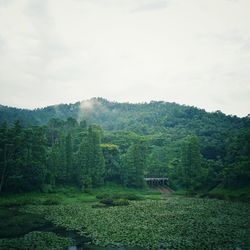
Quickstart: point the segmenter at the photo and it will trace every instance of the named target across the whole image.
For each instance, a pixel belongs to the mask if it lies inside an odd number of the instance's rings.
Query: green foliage
[[[178,171],[179,184],[187,190],[190,191],[194,191],[200,188],[201,184],[202,174],[202,156],[200,152],[199,141],[198,143],[198,138],[194,136],[192,136],[187,138],[185,142],[183,144],[182,151],[181,160]]]
[[[23,192],[37,190],[51,192],[60,186],[76,186],[86,191],[102,185],[106,182],[113,182],[131,187],[144,187],[144,177],[168,177],[172,188],[184,188],[190,192],[207,192],[219,185],[223,185],[226,189],[248,187],[250,182],[249,159],[250,117],[240,118],[233,116],[227,116],[220,112],[208,113],[203,110],[173,103],[159,102],[153,102],[141,104],[117,103],[100,98],[93,98],[86,103],[94,107],[88,111],[84,109],[86,102],[72,104],[52,106],[32,111],[22,110],[0,106],[0,160],[0,192]],[[92,125],[96,123],[102,125],[105,131],[98,125]],[[16,122],[16,118],[20,118],[20,122]],[[3,122],[8,120],[9,124]]]
[[[223,182],[227,188],[232,186],[237,188],[245,186],[250,183],[250,128],[247,129],[243,129],[235,136],[230,140],[227,146],[227,154],[225,159],[226,167],[223,171]]]
[[[123,167],[124,182],[126,186],[139,188],[144,186],[145,185],[144,180],[144,172],[146,168],[146,162],[147,164],[146,157],[146,151],[147,149],[144,141],[139,141],[138,142],[134,144],[129,148],[127,153],[124,158]]]
[[[55,233],[49,232],[43,232],[35,231],[25,235],[24,237],[16,239],[0,239],[0,248],[4,250],[13,250],[11,249],[25,250],[29,249],[40,250],[48,249],[55,250],[59,250],[64,249],[69,246],[73,243],[71,239],[57,236]]]
[[[104,204],[108,206],[125,206],[129,205],[129,204],[128,200],[124,199],[119,198],[121,199],[108,198],[104,198],[100,200],[100,203]]]
[[[105,181],[112,181],[117,183],[121,183],[122,182],[121,171],[121,163],[119,147],[117,145],[111,144],[101,144],[101,149],[102,147],[103,154],[105,161]]]
[[[61,203],[61,199],[58,197],[52,197],[54,198],[49,198],[44,201],[43,204],[46,205],[59,205]]]
[[[160,245],[167,249],[237,249],[235,248],[247,249],[249,243],[250,213],[249,204],[206,199],[169,197],[166,201],[131,201],[129,206],[112,206],[95,209],[90,204],[61,206],[44,207],[34,206],[26,208],[27,212],[43,213],[47,218],[57,225],[64,227],[70,230],[78,230],[81,235],[89,235],[92,239],[94,244],[101,246],[129,246],[133,247],[138,246],[144,249],[158,249]]]
[[[14,191],[28,191],[39,188],[44,184],[46,172],[46,143],[43,127],[23,128],[21,127],[19,122],[16,122],[13,127],[9,127],[5,124],[0,127],[0,172],[1,176],[0,185],[0,191],[3,189],[10,189]]]
[[[97,199],[110,199],[115,200],[113,199],[117,200],[121,199],[128,200],[134,200],[132,201],[138,200],[142,200],[143,198],[144,197],[140,195],[140,196],[134,193],[123,193],[119,194],[115,193],[112,194],[108,193],[101,193],[96,196]]]
[[[217,187],[213,189],[206,194],[207,197],[221,199],[236,200],[240,201],[239,200],[246,202],[250,202],[250,188],[248,187],[237,189],[226,189],[222,187]]]
[[[90,126],[88,130],[87,137],[83,139],[79,149],[77,158],[78,158],[77,166],[78,168],[78,182],[82,185],[83,189],[88,188],[94,186],[102,185],[104,183],[104,179],[105,163],[102,150],[100,145],[101,139],[101,128],[97,126]]]

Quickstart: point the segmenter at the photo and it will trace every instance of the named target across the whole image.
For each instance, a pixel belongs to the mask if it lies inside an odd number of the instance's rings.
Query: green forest
[[[36,226],[38,218],[51,222],[55,226],[75,233],[78,239],[80,235],[90,239],[92,248],[99,246],[106,250],[108,246],[122,247],[126,246],[138,249],[238,249],[247,249],[249,241],[250,140],[250,116],[242,118],[226,115],[219,111],[210,113],[198,108],[173,103],[155,102],[136,104],[110,102],[100,97],[73,104],[61,104],[41,109],[29,110],[0,106],[0,213],[3,223],[0,229],[0,249],[67,249],[68,246],[76,244],[77,240],[71,235],[61,235],[50,230],[31,230],[33,221]],[[167,188],[173,192],[166,200],[163,187],[146,185],[145,178],[168,178]],[[12,224],[22,220],[22,225],[30,221],[24,234],[14,234],[17,229]],[[10,208],[18,208],[14,217]],[[14,235],[6,235],[7,226]],[[221,237],[214,238],[217,229]],[[34,241],[40,242],[37,247],[32,245]],[[148,216],[155,218],[155,221],[148,220]],[[157,230],[157,225],[161,225],[162,231]],[[202,239],[195,239],[198,233]],[[136,226],[141,223],[141,228]]]
[[[129,187],[144,187],[144,177],[168,177],[172,189],[182,189],[192,192],[207,192],[219,186],[228,189],[246,188],[250,182],[250,117],[240,118],[231,116],[227,116],[220,112],[209,113],[193,107],[183,106],[174,103],[154,102],[147,104],[128,104],[112,103],[100,98],[94,98],[87,102],[65,105],[53,106],[32,111],[1,107],[0,112],[1,125],[0,130],[0,140],[1,192],[19,192],[48,189],[58,186],[75,186],[84,190],[103,185],[108,182],[114,182]]]

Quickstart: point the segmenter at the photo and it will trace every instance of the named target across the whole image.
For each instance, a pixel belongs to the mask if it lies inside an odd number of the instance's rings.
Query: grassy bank
[[[208,197],[213,198],[230,200],[241,201],[250,202],[250,187],[243,188],[237,189],[227,189],[219,187],[216,188],[207,193]]]
[[[11,207],[15,206],[36,205],[58,205],[60,204],[65,205],[83,203],[89,202],[93,203],[98,201],[98,196],[109,196],[116,195],[125,196],[131,194],[135,195],[143,199],[159,200],[162,199],[160,192],[156,190],[152,190],[148,188],[136,189],[123,187],[123,186],[112,184],[110,184],[105,186],[84,191],[71,187],[67,188],[58,188],[46,193],[44,192],[33,192],[17,194],[2,195],[0,201],[0,207]]]
[[[228,189],[221,187],[217,187],[207,192],[188,192],[184,190],[180,189],[176,190],[173,194],[175,196],[184,196],[195,197],[208,198],[212,198],[222,200],[240,201],[243,202],[250,202],[250,189],[249,187],[234,189]]]

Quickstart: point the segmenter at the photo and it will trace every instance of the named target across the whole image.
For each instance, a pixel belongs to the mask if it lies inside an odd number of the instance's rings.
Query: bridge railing
[[[151,186],[166,185],[170,184],[169,183],[169,179],[167,178],[144,178],[147,184]]]

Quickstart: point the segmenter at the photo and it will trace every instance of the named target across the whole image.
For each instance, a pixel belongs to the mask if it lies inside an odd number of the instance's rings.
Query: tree
[[[83,138],[83,139],[78,152],[78,171],[79,175],[77,179],[79,184],[85,188],[92,186],[98,186],[104,184],[104,179],[105,163],[102,150],[100,144],[101,140],[100,135],[101,128],[95,125],[91,125],[88,130],[87,137]]]
[[[227,154],[225,158],[225,163],[226,167],[223,171],[223,184],[227,187],[243,187],[249,185],[250,181],[250,130],[249,128],[243,129],[235,136],[230,139],[227,146]]]
[[[179,174],[180,174],[179,181],[179,182],[186,190],[193,191],[198,189],[201,183],[200,183],[202,175],[202,156],[200,152],[200,148],[198,138],[195,136],[189,136],[186,141],[183,145],[182,150],[180,169]]]
[[[154,146],[149,156],[147,172],[147,176],[150,177],[168,177],[169,173],[168,172],[168,164],[167,153],[165,147],[161,146],[162,147],[156,146]]]
[[[117,183],[121,183],[121,171],[120,152],[118,146],[113,144],[101,144],[101,146],[103,153],[105,161],[105,180],[109,181],[113,181]]]
[[[123,177],[124,183],[126,186],[133,187],[143,187],[145,183],[144,182],[144,171],[146,168],[146,161],[147,163],[146,156],[146,150],[147,148],[144,141],[139,141],[134,144],[130,146],[124,158],[123,165]]]
[[[70,182],[72,179],[72,174],[73,168],[72,170],[73,164],[73,155],[72,142],[72,138],[70,133],[68,133],[67,137],[66,135],[65,146],[65,152],[66,164],[66,168],[67,182]]]
[[[8,142],[8,131],[9,129],[7,123],[2,123],[0,129],[0,172],[1,176],[0,177],[0,192],[1,192],[4,186],[6,179],[8,168],[8,161],[10,149],[14,146]]]

